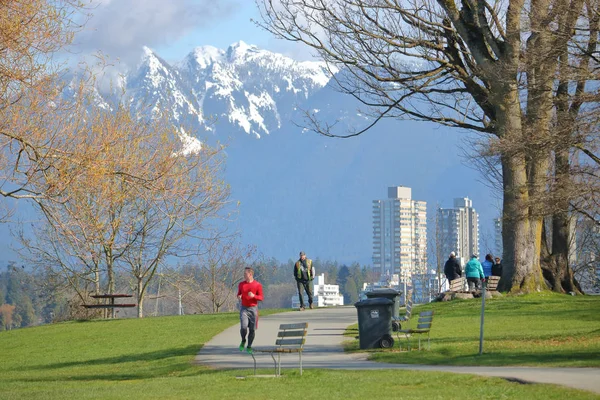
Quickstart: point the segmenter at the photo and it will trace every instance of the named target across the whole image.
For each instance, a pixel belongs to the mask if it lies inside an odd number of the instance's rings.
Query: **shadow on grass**
[[[54,375],[50,376],[18,379],[10,379],[15,382],[33,383],[38,382],[55,382],[104,381],[112,382],[138,380],[145,380],[159,378],[190,377],[217,374],[225,370],[218,370],[205,367],[195,366],[190,363],[183,363],[175,366],[163,366],[142,372],[142,371],[135,373],[127,372],[100,373],[74,374],[67,376],[58,376]]]
[[[81,366],[92,366],[118,364],[133,362],[147,361],[148,362],[182,356],[194,356],[199,352],[203,345],[191,345],[186,347],[180,348],[166,349],[157,351],[124,355],[113,357],[101,358],[82,361],[74,361],[68,362],[47,364],[35,366],[28,366],[19,369],[24,371],[37,370],[48,370]]]
[[[435,351],[421,351],[415,350],[408,352],[372,352],[373,361],[390,363],[440,365],[473,366],[536,366],[540,367],[561,365],[574,367],[578,367],[582,364],[597,368],[600,357],[600,352],[578,351],[566,353],[546,352],[529,353],[525,352],[495,351],[484,352],[481,356],[477,353],[455,355],[451,348],[442,348]]]
[[[464,355],[437,360],[439,364],[448,365],[465,365],[470,362],[473,365],[499,366],[510,365],[536,365],[538,366],[562,364],[566,365],[578,362],[596,362],[600,357],[600,352],[586,352],[582,351],[576,352],[562,353],[550,352],[522,353],[503,351],[495,352],[492,351],[488,352],[484,352],[481,356],[476,353],[469,355]]]

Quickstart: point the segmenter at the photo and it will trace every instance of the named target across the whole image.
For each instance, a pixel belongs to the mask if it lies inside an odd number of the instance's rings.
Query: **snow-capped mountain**
[[[126,75],[126,88],[134,107],[150,104],[170,111],[175,122],[206,131],[224,131],[239,130],[257,137],[268,134],[282,127],[282,121],[289,120],[296,104],[304,102],[329,82],[330,73],[325,64],[320,62],[298,62],[279,54],[266,51],[240,41],[223,50],[209,46],[197,47],[180,62],[170,65],[150,49],[146,47],[140,64]]]
[[[180,72],[174,68],[148,48],[144,46],[141,60],[137,68],[126,75],[125,80],[126,92],[134,108],[139,108],[153,105],[152,110],[159,108],[171,111],[173,120],[183,124],[197,125],[202,123],[202,112],[197,100],[191,91],[190,86],[182,77]]]
[[[465,166],[458,132],[431,124],[408,121],[383,121],[368,133],[346,140],[328,138],[304,131],[296,125],[302,123],[300,110],[308,110],[329,121],[344,120],[337,126],[342,130],[350,125],[359,130],[369,122],[356,112],[358,105],[355,100],[334,90],[330,74],[339,72],[320,62],[302,62],[240,42],[224,50],[208,46],[194,48],[182,61],[170,64],[146,47],[138,66],[125,75],[122,84],[134,110],[146,105],[168,110],[173,121],[182,127],[182,139],[218,140],[228,142],[225,180],[231,185],[233,201],[241,203],[237,224],[245,243],[256,245],[263,254],[285,260],[303,250],[312,258],[336,259],[342,262],[370,263],[372,234],[371,217],[371,201],[385,197],[388,186],[401,185],[411,187],[414,199],[428,201],[431,218],[435,215],[436,205],[450,206],[454,197],[470,197],[479,213],[483,226],[494,217],[489,192],[476,178],[477,173]]]

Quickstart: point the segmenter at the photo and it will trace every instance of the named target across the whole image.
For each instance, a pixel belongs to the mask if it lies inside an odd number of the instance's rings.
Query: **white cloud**
[[[169,1],[161,0],[98,0],[93,2],[91,9],[92,16],[81,32],[75,37],[75,49],[84,55],[100,51],[113,59],[119,59],[126,64],[138,61],[143,45],[152,48],[171,43],[194,30],[218,24],[219,20],[230,15],[237,0],[174,0]]]

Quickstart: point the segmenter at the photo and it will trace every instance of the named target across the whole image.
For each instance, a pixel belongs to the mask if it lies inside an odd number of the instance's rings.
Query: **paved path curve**
[[[341,343],[345,340],[343,333],[348,326],[357,323],[357,315],[355,307],[338,307],[332,308],[309,310],[302,312],[290,312],[275,314],[260,318],[254,347],[269,346],[274,345],[279,325],[283,323],[310,322],[303,358],[303,367],[308,368],[349,369],[355,370],[370,369],[398,369],[463,373],[507,378],[530,382],[557,384],[590,391],[600,394],[600,368],[550,368],[528,367],[443,366],[403,364],[392,364],[367,361],[367,353],[344,353]],[[253,368],[253,360],[248,354],[239,352],[238,347],[240,341],[239,325],[235,325],[218,334],[204,346],[195,358],[195,363],[202,364],[221,369],[240,369]],[[272,358],[267,354],[257,355],[258,368],[273,368]],[[282,358],[282,368],[297,368],[297,356],[285,354]]]

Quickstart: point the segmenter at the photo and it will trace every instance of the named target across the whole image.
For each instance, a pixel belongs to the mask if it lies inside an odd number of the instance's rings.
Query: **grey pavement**
[[[353,306],[318,309],[275,314],[260,318],[253,347],[272,347],[275,342],[279,324],[286,323],[309,322],[309,328],[302,360],[304,368],[349,369],[353,370],[394,369],[449,372],[499,377],[526,382],[557,384],[579,389],[600,393],[600,368],[560,368],[514,367],[454,366],[418,365],[408,364],[392,364],[367,361],[367,353],[347,353],[343,351],[342,343],[349,338],[342,336],[347,327],[357,322],[357,312]],[[246,353],[237,350],[240,342],[239,323],[217,335],[205,345],[197,355],[194,362],[221,369],[252,369],[254,365],[252,357]],[[270,354],[255,353],[258,368],[265,369],[274,367]],[[298,368],[298,355],[285,353],[282,357],[282,371],[287,368]]]

